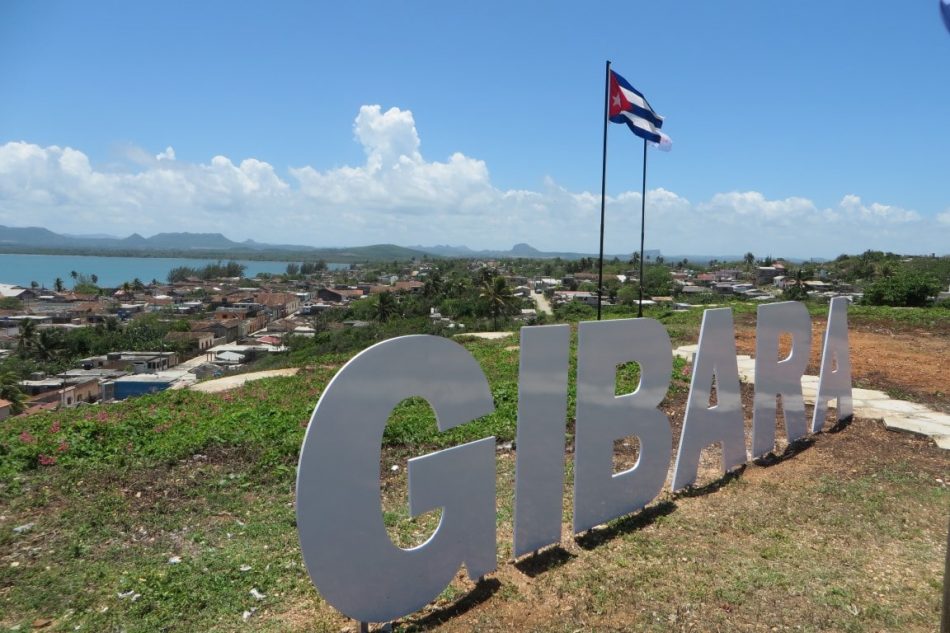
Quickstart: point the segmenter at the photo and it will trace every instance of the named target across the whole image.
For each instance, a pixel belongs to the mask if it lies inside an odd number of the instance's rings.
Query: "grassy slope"
[[[125,403],[10,420],[0,432],[0,628],[50,621],[50,630],[192,631],[196,630],[337,631],[347,622],[319,599],[301,565],[292,509],[295,459],[310,410],[344,356],[324,357],[300,376],[257,382],[223,395],[173,391]],[[723,479],[694,495],[661,497],[649,511],[621,520],[583,540],[565,536],[561,549],[517,567],[509,564],[513,455],[499,453],[499,572],[480,588],[459,577],[432,610],[402,623],[409,630],[441,624],[449,629],[607,630],[612,628],[730,630],[932,630],[937,614],[949,491],[934,479],[948,477],[946,458],[922,440],[884,433],[877,425],[858,421],[842,433],[820,435],[810,450],[770,467],[750,466],[740,477]],[[383,463],[384,518],[394,539],[403,546],[422,542],[438,519],[434,512],[413,521],[406,519],[404,468],[393,475],[390,467],[426,450],[492,434],[506,441],[514,436],[517,386],[517,340],[466,342],[487,372],[496,401],[497,413],[445,434],[437,434],[427,405],[409,401],[395,412],[387,431]],[[635,368],[624,368],[618,390],[635,384]],[[681,367],[675,368],[674,392],[686,390]],[[571,492],[568,486],[564,513],[569,521]],[[29,523],[34,527],[18,534],[12,528]]]

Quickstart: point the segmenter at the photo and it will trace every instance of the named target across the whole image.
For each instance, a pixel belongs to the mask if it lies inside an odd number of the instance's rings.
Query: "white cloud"
[[[851,220],[872,224],[901,224],[920,220],[920,216],[916,211],[903,209],[899,207],[875,203],[868,205],[863,204],[859,196],[852,194],[848,194],[841,200],[839,207]]]
[[[944,225],[950,225],[950,207],[944,211],[936,216],[937,222]]]
[[[570,191],[549,177],[536,189],[501,190],[493,185],[485,162],[456,152],[443,161],[426,159],[411,111],[370,105],[361,107],[352,127],[366,157],[364,164],[323,170],[310,166],[290,167],[282,174],[271,164],[251,157],[237,162],[225,156],[214,156],[207,164],[178,161],[171,146],[156,154],[129,145],[119,149],[124,165],[96,166],[78,149],[10,142],[0,146],[0,225],[42,225],[63,232],[155,233],[162,231],[217,231],[239,240],[250,237],[260,241],[340,246],[387,242],[402,244],[466,244],[474,248],[507,248],[517,242],[527,242],[543,250],[597,251],[600,210],[600,192]],[[874,248],[907,252],[945,252],[950,241],[950,209],[928,220],[915,211],[878,203],[864,203],[858,195],[848,194],[834,207],[821,209],[806,197],[769,198],[757,191],[718,193],[696,204],[672,191],[660,188],[647,192],[647,246],[673,254],[740,254],[748,251],[796,256],[831,255]],[[639,245],[640,192],[618,192],[607,200],[607,253],[630,253]]]
[[[817,213],[817,209],[811,200],[798,197],[791,197],[780,200],[768,200],[762,193],[751,191],[745,192],[717,193],[708,202],[699,204],[697,208],[701,213],[710,214],[729,224],[753,222],[764,222],[771,225],[778,224],[786,226],[803,221],[811,221]]]

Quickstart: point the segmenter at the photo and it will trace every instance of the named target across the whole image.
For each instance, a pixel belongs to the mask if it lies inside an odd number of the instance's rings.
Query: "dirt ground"
[[[950,412],[950,381],[945,372],[950,365],[950,332],[942,331],[932,332],[904,327],[892,328],[879,324],[850,323],[849,329],[850,356],[854,386],[883,390],[893,397],[919,402],[939,411]],[[736,320],[737,353],[755,356],[755,325],[753,315],[744,315]],[[825,325],[824,320],[814,319],[813,325],[812,352],[807,374],[818,375]],[[782,352],[787,355],[788,349],[786,344]]]

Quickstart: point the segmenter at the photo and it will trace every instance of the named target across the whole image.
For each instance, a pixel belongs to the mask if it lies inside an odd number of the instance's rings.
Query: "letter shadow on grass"
[[[701,486],[690,486],[678,491],[674,493],[674,498],[689,498],[708,495],[716,492],[730,483],[740,478],[746,468],[746,464],[743,464],[725,473],[715,480]]]
[[[810,436],[801,438],[788,444],[782,453],[777,454],[773,452],[767,454],[753,460],[753,463],[758,466],[767,468],[781,463],[814,446],[815,442],[815,438]]]
[[[450,604],[435,610],[419,620],[404,620],[405,630],[410,631],[419,631],[432,629],[440,626],[451,619],[458,617],[490,599],[501,587],[500,580],[493,578],[487,578],[477,583],[473,589],[461,598]]]
[[[546,572],[557,568],[569,562],[577,556],[572,554],[558,545],[556,545],[535,555],[528,556],[519,561],[514,563],[515,568],[532,578]]]
[[[659,518],[670,514],[678,507],[671,501],[663,501],[647,507],[640,511],[609,523],[606,528],[589,531],[575,537],[575,541],[582,549],[591,550],[610,540],[622,535],[647,527]]]
[[[847,427],[851,425],[854,419],[853,414],[836,421],[834,425],[826,431],[831,434],[838,433],[844,431]]]

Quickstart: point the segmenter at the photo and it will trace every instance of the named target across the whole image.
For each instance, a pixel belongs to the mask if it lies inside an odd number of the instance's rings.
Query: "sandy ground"
[[[226,391],[241,386],[247,382],[267,378],[282,376],[291,376],[296,374],[300,368],[289,368],[287,369],[270,370],[230,376],[198,383],[191,386],[190,389],[207,393],[214,393]]]
[[[533,291],[531,294],[532,299],[535,301],[538,311],[542,313],[553,315],[553,310],[549,302],[543,293]]]

